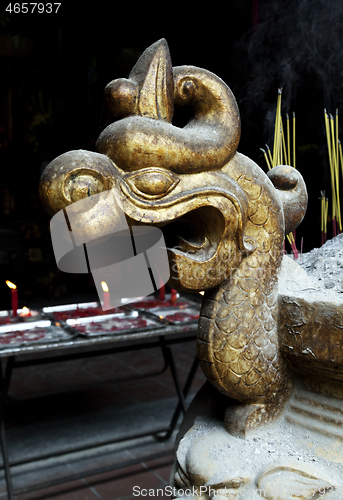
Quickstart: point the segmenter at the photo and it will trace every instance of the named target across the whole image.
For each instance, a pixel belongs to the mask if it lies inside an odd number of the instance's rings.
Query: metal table
[[[145,460],[152,460],[167,455],[171,452],[164,452],[98,469],[37,484],[32,487],[13,490],[11,474],[11,466],[22,464],[69,453],[83,450],[102,445],[129,440],[152,435],[159,441],[166,441],[175,429],[180,413],[186,410],[185,401],[198,366],[197,358],[195,358],[189,372],[185,385],[181,387],[172,352],[170,348],[171,344],[186,342],[194,340],[197,329],[197,320],[188,321],[187,323],[173,324],[155,317],[157,324],[154,328],[142,328],[138,330],[123,331],[110,334],[103,334],[92,337],[76,336],[61,340],[20,345],[7,346],[0,349],[0,385],[1,389],[0,406],[0,442],[7,488],[8,499],[14,500],[16,494],[21,494],[68,482],[77,479],[133,465]],[[147,377],[160,374],[170,368],[178,398],[177,404],[168,427],[155,429],[149,432],[132,434],[108,441],[62,451],[57,453],[31,457],[21,462],[9,462],[6,440],[5,421],[5,406],[12,374],[14,368],[83,358],[160,346],[165,364],[161,370],[140,375],[134,378]],[[139,310],[139,313],[148,318],[154,316],[151,312]],[[55,327],[65,331],[67,330],[55,322]],[[8,360],[3,371],[1,366],[4,359]]]

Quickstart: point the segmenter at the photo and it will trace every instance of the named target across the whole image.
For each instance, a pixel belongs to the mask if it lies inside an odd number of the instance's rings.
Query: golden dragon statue
[[[206,70],[191,66],[172,67],[168,44],[162,38],[143,53],[127,78],[116,79],[105,87],[105,101],[116,119],[102,131],[96,143],[97,153],[80,150],[68,152],[55,159],[45,169],[40,180],[40,194],[43,204],[52,215],[81,199],[110,190],[115,190],[129,224],[157,226],[163,230],[167,246],[171,273],[168,285],[182,292],[205,291],[197,334],[197,355],[206,377],[218,391],[238,402],[226,412],[225,426],[230,431],[242,436],[250,428],[274,418],[280,411],[292,388],[292,372],[280,351],[278,340],[278,311],[277,294],[278,276],[284,251],[284,237],[302,221],[307,205],[307,192],[301,174],[289,166],[278,166],[266,173],[250,159],[237,152],[240,136],[240,117],[235,97],[227,85],[217,76]],[[87,234],[87,241],[98,238],[112,222],[110,205],[100,200],[88,213],[79,213],[80,225]],[[183,128],[173,125],[174,106],[189,106],[192,117]]]

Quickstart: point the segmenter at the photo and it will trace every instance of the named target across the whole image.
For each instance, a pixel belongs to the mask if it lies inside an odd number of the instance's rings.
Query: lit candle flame
[[[30,309],[24,306],[22,309],[22,313],[25,315],[28,315],[30,311],[28,310]]]
[[[8,280],[6,280],[6,283],[8,287],[12,289],[16,289],[17,287],[17,286]]]
[[[101,284],[102,288],[104,292],[109,292],[109,289],[106,282],[104,281],[102,281]]]
[[[204,295],[205,293],[205,291],[200,291],[199,294]]]

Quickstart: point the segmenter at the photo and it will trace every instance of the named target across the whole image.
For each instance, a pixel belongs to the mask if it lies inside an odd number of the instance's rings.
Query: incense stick
[[[288,157],[287,164],[290,165],[291,165],[290,147],[290,131],[289,116],[287,112],[286,116],[287,124],[287,145]]]
[[[267,166],[270,171],[271,167],[268,159],[268,157],[265,150],[262,148],[259,149],[263,152],[267,165]]]
[[[295,112],[293,112],[293,167],[296,168],[296,140],[295,129],[296,131],[295,122]]]
[[[282,140],[282,144],[283,148],[284,156],[285,161],[284,162],[285,165],[289,165],[289,164],[287,156],[286,146],[285,142],[284,131],[283,126],[282,119],[280,120],[281,124],[281,128]]]
[[[285,135],[281,113],[282,88],[278,88],[278,92],[275,116],[273,148],[273,153],[272,155],[268,145],[266,143],[266,151],[262,148],[259,149],[262,151],[269,169],[282,164],[291,165],[291,139],[289,115],[286,113],[286,138]],[[295,234],[290,233],[286,236],[291,246],[295,258],[298,258],[298,253],[295,241]],[[293,112],[293,159],[293,166],[296,167],[296,153],[295,130],[295,113]]]
[[[339,141],[338,134],[339,136],[338,117],[338,108],[336,108],[336,118],[335,123],[336,127],[335,142],[335,150],[336,154],[335,165],[335,173],[336,189],[337,211],[337,221],[338,223],[337,232],[340,233],[342,232],[341,211],[340,205],[339,184]]]
[[[270,149],[268,145],[266,144],[267,151],[269,158],[271,166],[273,165],[273,160],[272,158]],[[343,169],[342,171],[342,176],[343,174]]]
[[[297,259],[299,255],[297,250],[294,238],[292,233],[289,233],[287,236],[287,238],[291,246],[292,250],[293,250],[294,258]]]
[[[333,236],[337,235],[336,234],[336,197],[335,180],[335,176],[334,157],[335,157],[333,149],[334,147],[334,141],[332,140],[333,130],[333,117],[326,112],[326,109],[324,109],[325,128],[326,130],[327,142],[329,159],[330,173],[331,182],[332,200],[332,226]]]
[[[336,116],[335,118],[324,109],[325,130],[326,132],[328,149],[330,172],[332,199],[332,235],[335,236],[342,231],[342,224],[340,203],[339,184],[339,161],[341,160],[339,135],[338,116],[338,109],[336,109]]]
[[[278,94],[276,110],[275,124],[274,131],[274,137],[273,158],[273,167],[277,166],[278,148],[279,136],[280,124],[281,106],[281,102],[282,88],[278,88]]]

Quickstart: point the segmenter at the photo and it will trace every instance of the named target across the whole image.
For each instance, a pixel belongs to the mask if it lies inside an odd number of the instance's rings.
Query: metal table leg
[[[165,339],[162,337],[160,338],[162,350],[163,351],[164,359],[167,360],[169,367],[170,367],[174,383],[179,398],[179,402],[184,415],[186,411],[186,405],[184,396],[177,371],[176,369],[174,360],[171,349],[170,347],[166,345]]]
[[[154,435],[155,439],[161,442],[168,440],[175,429],[180,414],[183,409],[182,404],[180,399],[175,410],[169,426],[169,430],[163,435]],[[186,398],[187,396],[195,375],[199,364],[197,356],[195,356],[192,366],[187,378],[183,391],[183,397]]]
[[[0,371],[1,375],[0,382],[1,386],[0,407],[0,439],[1,451],[3,459],[6,484],[7,491],[8,495],[8,500],[15,500],[13,489],[12,481],[9,462],[7,448],[6,440],[5,423],[5,405],[12,372],[13,368],[14,360],[14,356],[9,357],[6,365],[5,376],[3,377],[1,366],[0,363]]]

